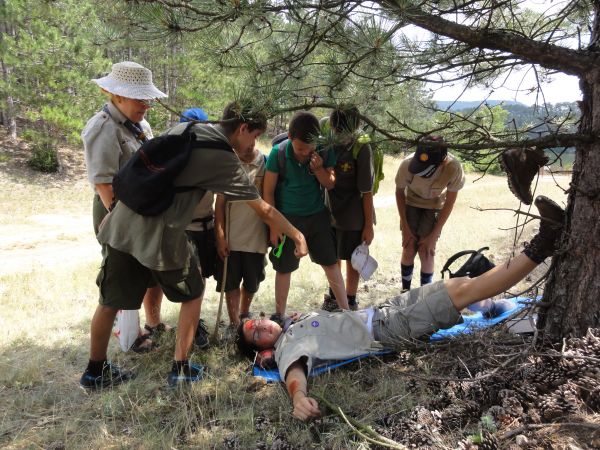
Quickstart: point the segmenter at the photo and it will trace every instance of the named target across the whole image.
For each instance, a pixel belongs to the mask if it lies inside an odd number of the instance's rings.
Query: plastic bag
[[[139,335],[140,322],[138,310],[119,310],[117,313],[116,322],[112,333],[118,338],[121,349],[125,352],[129,350]]]

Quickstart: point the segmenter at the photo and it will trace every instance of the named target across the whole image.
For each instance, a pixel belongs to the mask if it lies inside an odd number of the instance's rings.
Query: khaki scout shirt
[[[366,310],[359,311],[325,312],[314,312],[303,315],[284,332],[280,336],[275,345],[275,358],[281,378],[284,381],[288,369],[295,361],[305,358],[309,374],[314,366],[323,361],[342,360],[382,350],[383,346],[372,338],[372,334],[367,327],[366,322],[369,316]]]
[[[412,206],[427,209],[441,209],[445,202],[447,192],[457,192],[464,186],[465,180],[464,173],[460,162],[449,153],[445,161],[430,178],[419,177],[409,172],[408,167],[414,154],[402,160],[395,179],[397,189],[405,189],[406,200],[406,204]]]
[[[98,235],[101,244],[107,244],[116,249],[131,255],[147,268],[160,271],[178,270],[188,266],[190,255],[188,243],[184,230],[192,220],[194,210],[207,190],[222,194],[232,200],[244,201],[259,199],[259,194],[246,174],[235,152],[206,147],[192,150],[187,165],[174,181],[175,186],[197,187],[195,189],[177,193],[171,206],[158,216],[140,216],[119,201],[116,206],[107,216]],[[228,141],[220,128],[201,124],[195,124],[193,130],[199,140],[215,140]],[[173,127],[168,133],[181,133],[188,124],[184,123]]]
[[[118,170],[130,159],[133,154],[142,144],[123,124],[127,119],[112,102],[108,102],[106,106],[108,113],[103,110],[97,113],[88,121],[81,134],[84,147],[84,154],[87,171],[88,179],[92,186],[96,184],[110,184]],[[144,120],[140,124],[147,137],[152,139],[152,133],[148,122]]]
[[[227,202],[225,206],[226,218],[225,228],[228,238],[229,250],[234,251],[260,253],[266,253],[268,237],[267,234],[267,227],[251,208],[245,202]],[[256,157],[251,163],[244,163],[242,160],[242,166],[260,194],[262,195],[263,182],[265,171],[265,156],[259,152]]]

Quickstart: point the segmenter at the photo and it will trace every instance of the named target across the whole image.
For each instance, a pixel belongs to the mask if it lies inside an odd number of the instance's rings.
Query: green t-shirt
[[[305,216],[316,214],[325,208],[323,190],[315,175],[311,173],[308,162],[300,164],[294,157],[291,140],[288,140],[286,148],[285,176],[283,181],[278,181],[275,192],[275,206],[281,212],[288,215]],[[276,145],[272,149],[267,161],[267,170],[279,174],[278,150],[280,145]],[[323,164],[325,168],[335,167],[335,155],[333,151],[328,151]]]
[[[136,258],[140,263],[150,269],[162,271],[182,269],[186,266],[190,255],[185,229],[192,219],[195,208],[207,191],[223,194],[230,201],[246,201],[260,198],[257,189],[248,177],[237,156],[233,151],[203,147],[192,151],[187,165],[174,181],[175,186],[195,187],[195,189],[177,193],[171,206],[161,214],[151,217],[139,215],[120,202],[106,218],[98,235],[101,244],[107,244],[116,249],[129,254]],[[218,127],[196,124],[193,130],[199,140],[221,140],[227,142],[227,138]],[[187,124],[183,123],[174,127],[169,133],[176,134],[181,133]]]

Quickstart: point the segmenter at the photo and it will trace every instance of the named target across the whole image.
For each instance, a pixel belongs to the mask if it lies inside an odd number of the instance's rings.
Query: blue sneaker
[[[93,375],[86,370],[81,377],[80,382],[80,386],[85,389],[95,390],[112,387],[135,378],[135,376],[133,372],[120,369],[117,365],[114,365],[107,361],[103,366],[102,373],[97,376]]]
[[[178,372],[177,370],[173,369],[169,372],[167,380],[170,387],[174,387],[181,384],[186,384],[201,381],[203,377],[204,367],[200,365],[190,363],[182,370]]]

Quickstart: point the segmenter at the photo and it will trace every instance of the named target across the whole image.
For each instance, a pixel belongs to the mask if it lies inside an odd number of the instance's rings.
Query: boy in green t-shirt
[[[329,213],[324,204],[324,189],[332,189],[336,183],[334,171],[335,159],[333,152],[319,153],[314,142],[320,131],[319,120],[310,112],[297,112],[289,123],[288,139],[274,146],[268,158],[263,188],[264,200],[275,207],[296,227],[305,235],[311,260],[323,267],[330,286],[337,299],[338,306],[343,309],[349,309],[343,279],[337,261],[335,242],[330,223]],[[276,315],[284,316],[292,273],[299,267],[299,260],[293,255],[293,243],[286,240],[278,257],[272,251],[269,256],[276,273],[275,283]],[[270,242],[276,246],[283,237],[270,230]]]

